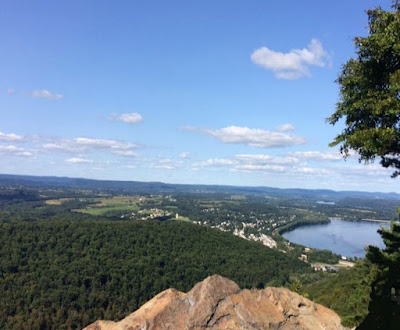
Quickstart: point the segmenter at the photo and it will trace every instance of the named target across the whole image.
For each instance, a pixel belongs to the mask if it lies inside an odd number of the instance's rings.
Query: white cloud
[[[34,156],[33,155],[33,153],[29,151],[22,151],[16,154],[19,156],[30,157]]]
[[[3,146],[5,145],[0,145],[0,154],[3,155],[19,156],[28,157],[32,157],[33,155],[34,154],[30,151],[27,151],[26,149],[14,146],[15,145],[9,145]]]
[[[291,156],[273,156],[262,154],[237,154],[239,155],[235,155],[235,158],[247,163],[254,164],[266,163],[273,164],[291,165],[296,164],[299,162],[298,158]]]
[[[332,161],[343,160],[343,155],[341,155],[339,151],[329,151],[325,152],[315,151],[307,151],[303,152],[295,152],[291,153],[291,155],[304,159],[318,161]]]
[[[305,186],[312,183],[316,187],[323,187],[322,178],[331,185],[344,183],[344,186],[348,186],[355,182],[364,182],[366,177],[370,182],[380,180],[387,182],[391,180],[390,175],[393,170],[384,168],[379,164],[367,164],[367,165],[356,163],[354,158],[345,163],[330,162],[341,159],[340,153],[310,151],[308,152],[300,152],[283,155],[251,154],[237,154],[230,157],[222,158],[212,158],[191,164],[191,170],[201,171],[207,168],[219,169],[219,171],[244,172],[247,173],[261,173],[274,180],[283,180],[290,183],[289,186]],[[316,162],[312,165],[308,165],[303,162],[304,157]]]
[[[111,152],[116,155],[127,157],[135,157],[139,156],[134,152],[129,150],[112,150]]]
[[[320,41],[316,39],[312,39],[307,48],[299,49],[293,49],[287,53],[277,52],[266,47],[262,47],[254,51],[251,55],[251,59],[254,63],[263,67],[275,73],[275,77],[281,79],[297,79],[306,76],[310,76],[309,66],[325,67],[330,58],[328,54],[324,49]]]
[[[163,169],[172,170],[176,168],[175,166],[167,164],[156,164],[158,165],[153,165],[150,167],[158,169]]]
[[[273,172],[283,172],[285,171],[285,167],[284,166],[272,165],[261,165],[249,164],[246,164],[242,165],[238,165],[233,168],[233,170],[238,171],[244,171],[248,172],[252,171]]]
[[[219,129],[198,128],[188,126],[190,127],[181,127],[182,130],[196,131],[213,137],[224,143],[233,144],[242,144],[255,147],[264,148],[274,148],[285,147],[304,144],[306,143],[306,139],[302,137],[280,132],[276,132],[260,129],[252,129],[247,127],[231,126],[225,128]]]
[[[295,130],[295,126],[294,125],[290,123],[285,123],[287,124],[280,125],[275,128],[276,131],[282,132],[289,131],[293,131]]]
[[[123,165],[122,168],[135,169],[138,167],[134,165]]]
[[[189,152],[182,152],[179,154],[179,158],[180,158],[184,159],[189,158],[190,154]]]
[[[134,124],[138,123],[142,121],[143,121],[143,117],[140,114],[136,113],[126,113],[124,114],[112,114],[106,118],[110,121],[120,121],[125,123]]]
[[[209,159],[195,164],[195,167],[199,167],[218,166],[227,166],[234,165],[238,164],[238,161],[234,159],[226,158],[217,158],[213,159]]]
[[[43,150],[47,151],[64,153],[68,153],[87,152],[94,151],[87,148],[81,147],[83,146],[78,146],[74,143],[68,140],[61,140],[57,142],[47,143],[46,143],[41,146]]]
[[[24,138],[23,137],[12,133],[8,134],[0,132],[0,141],[20,141]]]
[[[66,160],[66,162],[80,164],[88,163],[92,163],[94,161],[87,159],[80,158],[74,157],[72,158],[70,158]]]
[[[151,168],[158,169],[163,169],[172,170],[176,169],[181,168],[184,162],[183,160],[178,159],[164,158],[160,158],[163,156],[158,156],[161,157],[155,160],[148,161],[150,160],[145,161],[144,165],[147,167],[150,166]]]
[[[88,138],[82,137],[77,137],[79,138],[74,138],[72,141],[76,143],[76,145],[84,147],[88,147],[102,149],[126,149],[137,148],[137,145],[127,142],[123,142],[115,140],[101,139]]]
[[[172,159],[159,159],[155,164],[151,164],[152,169],[153,168],[160,169],[165,169],[169,170],[176,169],[177,165]]]
[[[12,95],[16,93],[16,90],[13,88],[8,88],[6,92],[7,92],[8,95]]]
[[[293,157],[280,156],[276,156],[253,154],[240,154],[229,158],[218,158],[210,159],[192,164],[194,168],[198,169],[206,167],[225,167],[229,168],[234,171],[244,171],[248,172],[253,171],[280,172],[287,170],[293,166],[299,161]]]
[[[31,95],[35,98],[39,98],[51,100],[60,100],[64,98],[63,94],[53,93],[45,89],[41,89],[43,90],[36,90],[32,91]]]
[[[135,144],[131,143],[122,141],[105,139],[78,137],[79,138],[65,139],[54,139],[48,143],[41,145],[44,149],[57,151],[64,152],[87,152],[99,150],[107,150],[116,153],[116,151],[129,151],[129,149],[134,149],[139,147]],[[133,156],[133,153],[129,156]]]
[[[314,175],[325,175],[329,174],[329,171],[326,169],[319,168],[303,167],[297,167],[292,170],[293,173],[309,174]]]

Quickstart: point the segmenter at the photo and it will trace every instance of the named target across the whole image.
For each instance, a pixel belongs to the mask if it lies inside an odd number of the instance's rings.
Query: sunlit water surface
[[[284,233],[282,236],[292,242],[313,248],[330,250],[338,254],[349,257],[364,257],[366,253],[364,249],[366,245],[374,245],[384,249],[384,243],[377,231],[382,226],[389,227],[389,223],[361,222],[354,222],[332,219],[331,223],[299,227],[291,231]]]

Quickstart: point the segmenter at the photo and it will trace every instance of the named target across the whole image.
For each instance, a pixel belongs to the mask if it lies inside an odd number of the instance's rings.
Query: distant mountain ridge
[[[50,176],[17,175],[13,174],[0,174],[0,186],[17,186],[21,185],[29,187],[61,187],[73,189],[82,189],[109,190],[114,192],[129,193],[163,194],[174,193],[215,193],[250,194],[271,194],[284,196],[287,195],[296,195],[304,197],[320,197],[335,199],[349,197],[380,198],[387,199],[400,199],[400,194],[393,192],[388,193],[378,192],[352,191],[338,191],[326,189],[277,188],[260,186],[261,187],[196,184],[178,184],[158,182],[125,181],[111,180],[103,180]]]
[[[225,185],[174,184],[159,182],[151,182],[129,181],[105,180],[49,176],[36,176],[24,175],[0,174],[0,186],[13,186],[42,187],[61,187],[73,189],[81,189],[108,190],[113,192],[130,193],[158,194],[179,193],[221,193],[244,194],[273,194],[279,196],[285,196],[294,195],[311,198],[328,198],[333,200],[346,197],[361,198],[400,199],[400,194],[393,192],[388,193],[378,192],[346,191],[337,191],[326,189],[276,188],[272,187],[231,186]]]

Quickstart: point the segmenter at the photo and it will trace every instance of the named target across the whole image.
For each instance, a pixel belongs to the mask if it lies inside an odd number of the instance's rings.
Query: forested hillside
[[[359,262],[354,268],[347,270],[343,269],[338,273],[326,279],[306,286],[302,289],[302,293],[308,295],[312,300],[336,311],[341,316],[343,325],[353,327],[360,324],[364,319],[368,313],[368,305],[370,300],[371,284],[373,280],[374,268],[371,264],[364,260]]]
[[[288,284],[291,278],[297,274],[311,273],[311,269],[307,264],[266,247],[259,243],[250,242],[210,228],[172,221],[168,222],[72,221],[0,223],[0,257],[2,264],[0,271],[0,328],[28,329],[37,328],[47,329],[80,328],[98,319],[117,319],[136,309],[160,291],[173,286],[182,291],[187,291],[197,282],[212,274],[219,274],[235,281],[243,288]]]

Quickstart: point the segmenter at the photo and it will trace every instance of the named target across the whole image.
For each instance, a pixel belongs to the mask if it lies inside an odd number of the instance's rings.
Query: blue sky
[[[334,112],[339,95],[335,81],[342,65],[354,54],[353,37],[366,35],[367,17],[364,11],[378,5],[388,9],[391,1],[312,1],[70,1],[26,1],[4,0],[0,8],[0,173],[67,176],[106,179],[194,183],[337,189],[343,190],[398,191],[399,181],[390,178],[390,173],[376,164],[366,166],[358,163],[356,156],[344,161],[337,150],[327,146],[342,128],[339,124],[331,128],[324,120]]]

